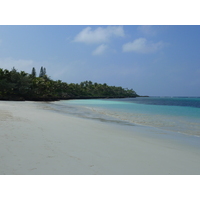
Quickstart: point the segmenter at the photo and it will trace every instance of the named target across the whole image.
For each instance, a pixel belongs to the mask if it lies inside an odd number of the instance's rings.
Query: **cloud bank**
[[[153,53],[157,51],[163,47],[164,45],[164,43],[162,42],[158,42],[156,43],[148,41],[144,38],[141,38],[137,39],[132,42],[127,43],[123,45],[122,50],[123,48],[123,52],[130,52],[132,51],[138,53],[145,53],[143,54],[149,53]]]
[[[33,67],[34,65],[34,61],[32,60],[18,59],[14,59],[10,57],[6,57],[8,58],[0,58],[0,62],[1,68],[8,69],[12,69],[10,68],[14,67],[19,70],[26,70],[26,68]]]
[[[88,27],[84,29],[75,37],[74,42],[81,42],[87,44],[95,44],[104,43],[109,41],[111,37],[123,37],[125,34],[122,26],[109,26],[105,28],[99,27],[94,30],[93,31],[91,27]]]

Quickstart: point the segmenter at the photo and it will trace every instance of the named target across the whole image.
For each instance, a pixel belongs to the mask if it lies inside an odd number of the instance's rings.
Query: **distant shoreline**
[[[114,98],[135,97],[139,96],[133,89],[123,88],[121,86],[115,87],[117,86],[110,86],[105,83],[103,84],[95,82],[89,81],[84,81],[79,84],[62,82],[61,80],[53,81],[46,73],[46,68],[41,67],[41,69],[39,77],[36,77],[36,73],[35,68],[32,69],[32,73],[30,74],[23,71],[19,72],[13,67],[11,71],[5,69],[0,68],[0,100],[7,100],[22,101],[26,100],[37,101],[51,101],[73,99],[79,99],[102,98]]]
[[[141,96],[137,95],[139,96],[122,97],[121,96],[111,97],[79,97],[63,98],[40,98],[24,99],[20,98],[22,97],[16,98],[18,97],[14,98],[0,98],[0,101],[53,101],[68,100],[86,99],[110,99],[125,98],[129,98],[144,97],[150,97],[148,96]]]

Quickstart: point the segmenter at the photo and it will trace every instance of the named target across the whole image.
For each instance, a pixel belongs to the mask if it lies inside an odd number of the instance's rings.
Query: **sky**
[[[54,80],[61,80],[68,83],[78,83],[88,80],[99,83],[106,83],[113,86],[120,86],[135,90],[139,95],[160,96],[200,96],[200,25],[110,25],[29,25],[17,26],[10,25],[8,26],[0,25],[0,68],[7,69],[14,67],[19,71],[24,71],[30,73],[34,66],[38,75],[41,66],[45,67],[48,75]]]

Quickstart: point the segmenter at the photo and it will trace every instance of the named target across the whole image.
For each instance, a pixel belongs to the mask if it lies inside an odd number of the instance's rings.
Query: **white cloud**
[[[122,48],[124,52],[128,52],[133,51],[139,53],[152,53],[157,51],[163,47],[164,45],[164,43],[163,42],[159,42],[155,43],[147,41],[145,38],[141,38],[137,39],[132,42],[131,42],[124,44]]]
[[[91,54],[96,55],[100,55],[104,53],[107,48],[107,45],[103,44],[99,46],[93,51],[93,53]]]
[[[91,27],[88,27],[84,29],[75,37],[74,41],[76,42],[80,42],[88,44],[93,44],[97,43],[108,42],[111,37],[123,37],[125,34],[122,26],[109,26],[105,28],[99,27],[94,30],[91,29]]]

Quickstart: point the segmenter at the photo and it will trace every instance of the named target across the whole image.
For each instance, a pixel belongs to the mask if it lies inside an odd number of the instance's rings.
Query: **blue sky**
[[[61,80],[68,83],[79,83],[82,81],[89,80],[100,83],[106,83],[109,85],[121,86],[125,88],[133,88],[139,95],[162,96],[200,96],[200,26],[194,26],[190,25],[186,26],[167,26],[169,25],[161,26],[139,26],[135,25],[121,26],[80,25],[32,26],[6,26],[0,25],[0,68],[4,68],[10,69],[14,66],[18,71],[23,70],[30,73],[33,67],[35,67],[38,75],[41,66],[45,67],[49,76],[55,80]]]

